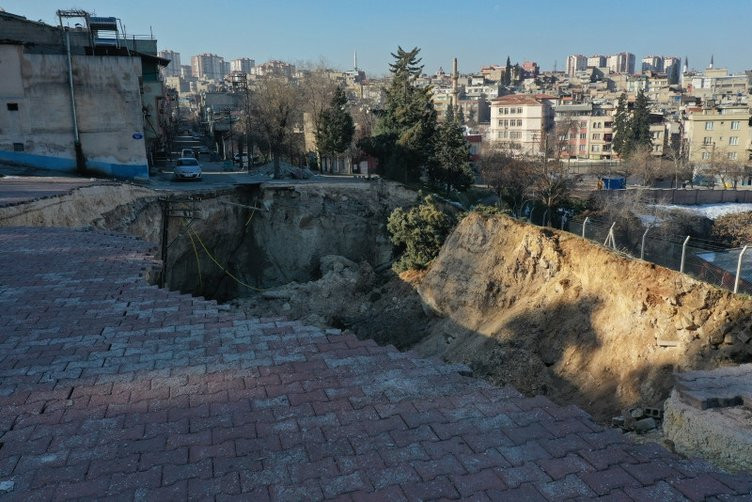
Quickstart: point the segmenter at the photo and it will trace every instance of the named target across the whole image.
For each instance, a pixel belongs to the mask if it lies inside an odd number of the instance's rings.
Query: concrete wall
[[[21,45],[0,45],[0,124],[0,161],[41,168],[65,171],[75,171],[74,131],[70,102],[66,55],[57,54],[27,54]],[[142,108],[138,77],[142,74],[140,58],[109,56],[91,56],[73,55],[74,87],[82,148],[89,169],[103,174],[128,178],[148,178],[148,169],[143,136],[144,132]],[[6,103],[18,103],[18,111],[8,111]],[[23,144],[23,151],[14,151],[14,144]]]

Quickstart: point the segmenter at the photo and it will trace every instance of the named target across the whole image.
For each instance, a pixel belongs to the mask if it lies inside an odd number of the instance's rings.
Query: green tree
[[[404,181],[418,181],[423,168],[434,155],[433,149],[437,126],[436,113],[431,100],[432,91],[430,87],[419,88],[415,82],[422,72],[421,60],[418,56],[420,49],[416,47],[407,52],[399,47],[397,53],[392,55],[396,61],[389,66],[393,76],[389,87],[386,91],[386,105],[375,128],[375,135],[358,144],[367,152],[377,157],[383,174],[388,178]]]
[[[629,138],[631,134],[630,129],[630,119],[627,106],[627,97],[625,93],[622,93],[618,99],[615,117],[614,120],[614,135],[612,144],[613,150],[623,157],[625,152],[628,147]]]
[[[472,184],[474,177],[469,160],[469,146],[463,134],[463,130],[453,110],[453,105],[448,108],[446,120],[441,125],[438,130],[434,161],[429,169],[429,175],[433,181],[444,186],[448,194],[453,189],[461,191],[465,190]]]
[[[623,158],[627,158],[634,152],[638,150],[651,149],[652,143],[650,129],[650,117],[649,100],[641,89],[637,95],[631,114],[627,108],[626,95],[622,94],[618,101],[614,124],[614,132],[613,149]]]
[[[316,142],[318,150],[325,155],[336,155],[341,153],[348,149],[352,141],[355,129],[353,119],[349,112],[347,96],[341,87],[337,87],[328,108],[322,110],[318,121],[319,127],[316,131]]]
[[[396,208],[388,218],[387,227],[396,252],[400,256],[393,266],[395,271],[400,272],[410,269],[424,269],[438,254],[446,238],[456,223],[455,219],[441,210],[432,196],[427,196],[420,205],[406,210]]]
[[[511,84],[512,72],[512,67],[510,59],[508,55],[506,62],[505,72],[503,78],[503,85],[508,86]]]

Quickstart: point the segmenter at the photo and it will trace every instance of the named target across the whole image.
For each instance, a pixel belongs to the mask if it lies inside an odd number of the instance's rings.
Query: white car
[[[196,158],[186,158],[184,157],[177,160],[174,170],[174,175],[175,179],[190,179],[201,180],[202,170],[200,165]]]

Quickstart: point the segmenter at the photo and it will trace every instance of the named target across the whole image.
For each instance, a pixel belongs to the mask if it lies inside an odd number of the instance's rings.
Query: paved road
[[[654,445],[632,445],[616,430],[605,430],[574,406],[557,406],[543,397],[525,398],[512,388],[500,388],[459,374],[467,369],[421,358],[349,336],[278,319],[250,319],[208,301],[147,285],[142,275],[154,267],[149,246],[133,238],[61,229],[0,228],[0,425],[0,499],[19,500],[112,497],[163,500],[183,499],[306,500],[418,500],[435,497],[472,500],[588,500],[602,496],[610,500],[701,500],[706,497],[750,499],[751,476],[720,474],[702,462],[683,460]]]

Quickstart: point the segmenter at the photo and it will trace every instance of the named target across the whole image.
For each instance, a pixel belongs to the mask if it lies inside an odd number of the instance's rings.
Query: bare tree
[[[321,114],[329,105],[337,87],[337,82],[331,78],[329,69],[328,71],[324,65],[320,65],[310,71],[301,82],[301,90],[303,101],[303,110],[308,116],[314,132],[314,136],[320,132],[321,128]],[[321,154],[317,143],[315,151],[316,155],[318,168],[321,169]]]
[[[649,146],[636,145],[629,154],[626,160],[625,165],[628,175],[637,177],[641,180],[643,185],[648,186],[652,185],[658,175],[659,162],[655,159]]]
[[[561,162],[557,160],[549,161],[544,159],[529,163],[531,187],[531,194],[545,206],[547,210],[544,224],[551,225],[554,210],[569,197],[575,181],[568,171],[567,167]]]
[[[679,142],[669,142],[665,155],[665,160],[670,164],[663,169],[665,171],[672,170],[672,187],[679,188],[679,180],[689,180],[691,186],[693,183],[693,167],[689,162],[685,150]]]
[[[496,193],[500,200],[504,202],[512,211],[515,215],[520,216],[525,204],[530,198],[530,188],[531,184],[530,173],[530,165],[528,161],[513,154],[507,145],[497,144],[483,150],[480,156],[480,171],[483,179]]]
[[[301,121],[301,94],[296,85],[282,78],[265,78],[259,82],[251,99],[251,115],[254,122],[254,128],[258,133],[263,143],[272,156],[274,165],[274,178],[280,178],[280,156],[290,148],[293,143],[293,130]]]

